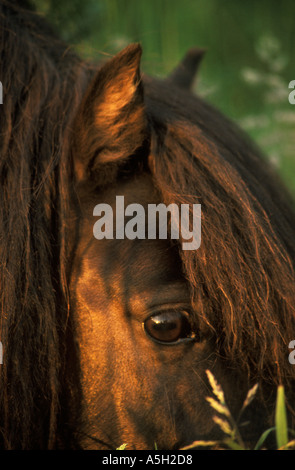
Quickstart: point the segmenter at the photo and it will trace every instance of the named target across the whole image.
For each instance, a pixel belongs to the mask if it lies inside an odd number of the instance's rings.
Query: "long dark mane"
[[[1,369],[1,434],[4,447],[11,448],[53,447],[57,432],[57,416],[60,411],[61,378],[63,374],[66,343],[65,334],[68,322],[68,300],[66,280],[65,249],[65,215],[69,201],[68,166],[67,162],[70,133],[70,124],[87,82],[87,69],[68,46],[59,41],[43,19],[33,12],[22,8],[23,2],[7,2],[3,0],[0,5],[1,77],[4,93],[4,103],[1,107],[0,118],[1,139],[0,144],[1,203],[0,208],[1,239],[0,252],[1,280],[1,337],[4,359]]]
[[[75,445],[71,432],[66,401],[69,393],[73,404],[75,398],[75,371],[66,371],[68,357],[73,346],[67,282],[70,268],[66,261],[70,258],[71,247],[66,244],[72,195],[70,154],[72,124],[93,69],[78,58],[70,48],[61,42],[38,15],[21,7],[18,2],[0,0],[1,66],[0,78],[3,85],[3,104],[0,111],[0,146],[1,202],[0,207],[1,329],[4,357],[1,373],[0,395],[1,407],[0,425],[2,448],[50,448]],[[291,409],[294,386],[294,372],[288,361],[288,344],[295,330],[294,300],[295,218],[289,197],[267,168],[257,149],[229,122],[201,100],[179,89],[176,94],[172,84],[145,79],[146,102],[151,134],[149,167],[165,203],[202,203],[202,245],[196,253],[180,251],[186,276],[191,287],[194,309],[218,339],[217,351],[233,368],[237,368],[253,379],[272,386],[283,383],[286,387]],[[182,100],[189,104],[183,109]]]
[[[192,204],[196,200],[202,204],[202,241],[200,249],[196,252],[180,251],[185,272],[191,288],[197,314],[208,326],[218,339],[217,349],[231,364],[253,377],[273,385],[283,383],[292,390],[294,382],[294,373],[288,361],[288,344],[294,334],[295,318],[294,297],[295,226],[294,205],[291,198],[258,149],[235,125],[198,98],[190,98],[191,107],[181,110],[181,101],[186,98],[174,89],[160,91],[166,84],[157,83],[156,90],[151,82],[149,89],[149,112],[155,116],[156,125],[152,140],[151,165],[156,183],[162,193],[166,204],[173,202]],[[165,103],[172,103],[177,115],[165,114]],[[184,119],[178,118],[183,114]]]

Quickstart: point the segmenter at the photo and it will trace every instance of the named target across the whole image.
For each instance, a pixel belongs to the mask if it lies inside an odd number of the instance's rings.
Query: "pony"
[[[191,91],[193,79],[203,55],[203,50],[191,50],[180,65],[165,79],[150,78],[141,72],[141,45],[132,44],[104,63],[92,64],[81,59],[26,2],[0,0],[1,65],[0,76],[3,87],[3,103],[0,108],[0,176],[1,180],[0,233],[1,344],[3,348],[0,393],[0,439],[2,449],[114,449],[124,443],[132,450],[154,449],[178,449],[196,440],[215,440],[223,437],[207,397],[214,397],[206,371],[210,371],[221,386],[233,418],[238,418],[249,388],[259,384],[254,399],[243,413],[240,432],[244,442],[251,444],[273,423],[277,386],[284,385],[290,426],[294,425],[294,367],[288,360],[288,342],[294,339],[294,298],[295,223],[293,201],[260,151],[236,125]],[[106,203],[115,210],[116,195],[124,196],[126,204],[138,203],[146,208],[148,204],[202,204],[202,243],[197,250],[182,250],[182,239],[96,239],[93,235],[93,208],[100,203]]]

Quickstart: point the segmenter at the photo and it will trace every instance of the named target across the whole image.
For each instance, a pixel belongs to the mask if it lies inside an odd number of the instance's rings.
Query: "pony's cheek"
[[[93,309],[84,303],[77,307],[76,314],[79,326],[78,333],[78,340],[80,352],[81,380],[83,399],[83,413],[87,420],[87,427],[91,428],[93,436],[104,441],[106,436],[111,435],[115,446],[126,442],[133,448],[152,448],[154,440],[160,446],[170,448],[181,442],[188,443],[197,436],[193,433],[209,434],[212,429],[211,410],[203,399],[205,391],[204,387],[206,362],[209,352],[207,343],[191,345],[165,346],[154,344],[145,334],[140,323],[125,316],[119,304],[107,306]],[[175,427],[171,416],[182,416],[182,423]],[[187,396],[194,389],[194,394],[188,403]]]

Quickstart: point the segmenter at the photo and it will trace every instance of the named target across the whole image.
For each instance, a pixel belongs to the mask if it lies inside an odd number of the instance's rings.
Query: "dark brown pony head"
[[[245,441],[253,442],[272,422],[277,384],[285,385],[291,425],[293,417],[294,367],[288,361],[288,345],[294,334],[294,278],[295,232],[294,213],[288,196],[253,144],[230,122],[217,111],[188,91],[191,81],[177,71],[167,80],[162,81],[140,76],[140,45],[131,45],[97,70],[80,60],[48,31],[37,16],[1,1],[1,33],[6,47],[2,50],[4,103],[1,114],[1,189],[3,202],[1,208],[1,290],[3,361],[1,368],[1,428],[4,448],[56,447],[113,448],[125,442],[131,449],[168,448],[178,448],[196,439],[214,439],[222,437],[212,418],[214,413],[205,398],[211,393],[205,370],[211,370],[222,387],[233,415],[237,417],[248,390],[254,383],[259,383],[259,391],[248,412],[249,425],[240,427]],[[113,209],[114,220],[120,216],[115,203],[117,195],[124,195],[126,205],[138,203],[144,208],[149,204],[202,204],[202,237],[200,249],[194,251],[182,250],[182,240],[109,238],[98,240],[93,236],[93,208],[101,202]],[[183,64],[186,73],[191,66],[188,58]]]

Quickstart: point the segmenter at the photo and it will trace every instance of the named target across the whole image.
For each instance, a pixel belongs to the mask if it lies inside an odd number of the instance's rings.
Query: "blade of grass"
[[[278,388],[277,393],[276,410],[275,415],[276,437],[278,449],[279,448],[286,446],[288,442],[288,436],[287,419],[285,401],[284,387],[281,384]]]
[[[259,450],[270,433],[271,432],[276,430],[276,427],[272,427],[263,432],[263,434],[262,434],[254,448],[254,450]]]

